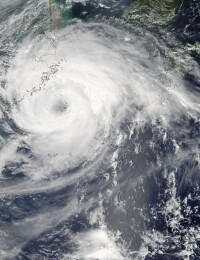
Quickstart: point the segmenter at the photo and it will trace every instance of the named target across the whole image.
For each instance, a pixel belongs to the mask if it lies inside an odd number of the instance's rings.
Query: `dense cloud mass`
[[[88,26],[78,25],[63,29],[51,36],[40,36],[24,42],[13,60],[7,76],[8,86],[6,93],[8,100],[12,105],[11,116],[15,123],[25,134],[19,141],[24,142],[30,147],[34,157],[27,161],[24,170],[34,178],[42,178],[56,170],[65,170],[93,160],[113,143],[119,134],[121,125],[126,119],[135,123],[142,121],[150,122],[159,118],[164,124],[168,124],[174,115],[178,116],[187,109],[197,110],[191,101],[193,97],[188,97],[185,89],[179,85],[179,79],[174,75],[167,75],[166,80],[170,81],[170,87],[163,84],[159,78],[163,71],[163,61],[158,59],[153,64],[149,57],[148,49],[151,45],[151,38],[126,34],[119,30],[98,24]],[[32,165],[35,161],[36,156],[37,165]]]
[[[198,229],[185,228],[180,220],[188,218],[189,199],[194,195],[190,192],[198,179],[199,161],[198,131],[199,103],[199,91],[186,84],[180,73],[181,68],[175,66],[170,70],[168,61],[163,53],[168,53],[169,49],[162,39],[148,32],[141,31],[131,32],[101,23],[84,23],[76,21],[65,28],[43,32],[35,28],[30,34],[26,35],[29,25],[23,28],[23,39],[14,41],[6,50],[10,50],[9,55],[5,56],[5,63],[0,64],[2,72],[1,103],[1,121],[2,125],[0,159],[1,176],[0,191],[2,212],[0,235],[0,259],[7,259],[79,259],[143,259],[147,256],[173,255],[167,245],[177,243],[175,254],[185,259],[194,252],[196,245],[193,238],[197,236]],[[189,56],[187,62],[193,63],[193,74],[199,74],[197,63]],[[183,232],[187,232],[188,236],[184,241],[182,237]],[[12,34],[17,36],[18,26]],[[187,186],[188,190],[185,194],[182,189]],[[180,243],[184,244],[184,250],[179,247]],[[27,23],[33,19],[28,16]],[[1,44],[5,46],[3,38]],[[191,243],[187,247],[188,239]]]

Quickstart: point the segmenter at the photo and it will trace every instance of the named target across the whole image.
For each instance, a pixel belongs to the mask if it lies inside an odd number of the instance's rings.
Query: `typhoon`
[[[174,54],[164,42],[162,38],[151,33],[99,22],[87,22],[76,21],[62,28],[41,30],[42,26],[46,26],[46,20],[37,9],[46,10],[46,1],[28,3],[7,19],[7,31],[3,22],[1,28],[2,37],[1,42],[5,52],[1,66],[1,108],[0,193],[1,221],[0,234],[0,259],[110,259],[197,259],[199,235],[198,217],[199,213],[199,134],[200,130],[199,117],[200,108],[198,86],[181,78],[181,65],[170,68],[165,54],[171,52],[171,60]],[[196,61],[185,54],[182,59],[193,65],[193,77],[200,72]],[[39,29],[34,25],[35,21],[30,10],[34,10],[41,22]],[[16,29],[12,29],[13,19],[17,20]],[[9,33],[10,45],[4,44]],[[21,1],[16,1],[16,6],[21,5]]]
[[[76,25],[57,32],[56,38],[41,37],[25,42],[12,61],[12,64],[7,75],[8,88],[6,92],[7,99],[11,105],[11,117],[15,123],[26,136],[21,139],[30,147],[35,159],[31,159],[23,166],[24,170],[28,167],[26,174],[36,178],[41,178],[56,171],[77,167],[83,163],[95,161],[97,155],[102,155],[119,136],[122,123],[126,123],[127,119],[133,123],[142,122],[150,122],[159,118],[166,125],[174,114],[179,117],[185,106],[189,107],[193,105],[185,94],[177,91],[178,85],[174,75],[170,75],[171,85],[166,87],[158,80],[163,71],[158,60],[152,69],[149,63],[149,55],[145,47],[145,41],[140,37],[133,35],[128,37],[120,31],[110,27],[97,24],[89,26]],[[34,164],[36,158],[37,164],[37,171],[31,166],[32,160]]]

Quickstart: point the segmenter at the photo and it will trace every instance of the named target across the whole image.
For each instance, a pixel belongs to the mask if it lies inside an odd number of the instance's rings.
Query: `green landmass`
[[[154,25],[165,26],[169,24],[173,19],[175,16],[175,12],[181,2],[181,0],[136,0],[135,2],[128,7],[125,11],[123,15],[123,20],[124,18],[125,22],[139,27],[148,27]]]

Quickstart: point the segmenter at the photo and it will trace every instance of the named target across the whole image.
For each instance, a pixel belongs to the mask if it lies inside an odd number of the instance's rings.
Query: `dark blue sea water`
[[[1,0],[0,5],[0,199],[0,260],[81,259],[118,260],[122,259],[153,260],[179,260],[186,259],[195,260],[200,258],[200,186],[200,92],[199,63],[200,59],[199,30],[199,3],[195,1],[184,1],[175,9],[175,17],[169,25],[158,27],[138,27],[123,23],[123,13],[133,1],[72,1],[57,3],[46,1],[7,1]],[[60,16],[67,6],[71,7],[69,20]]]

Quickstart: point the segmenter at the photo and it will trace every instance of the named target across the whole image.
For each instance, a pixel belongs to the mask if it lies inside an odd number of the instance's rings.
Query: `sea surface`
[[[138,0],[134,1],[94,1],[0,0],[0,220],[0,260],[7,260],[89,260],[200,260],[200,72],[199,15],[200,7],[198,1],[181,1],[167,0],[162,3]]]

